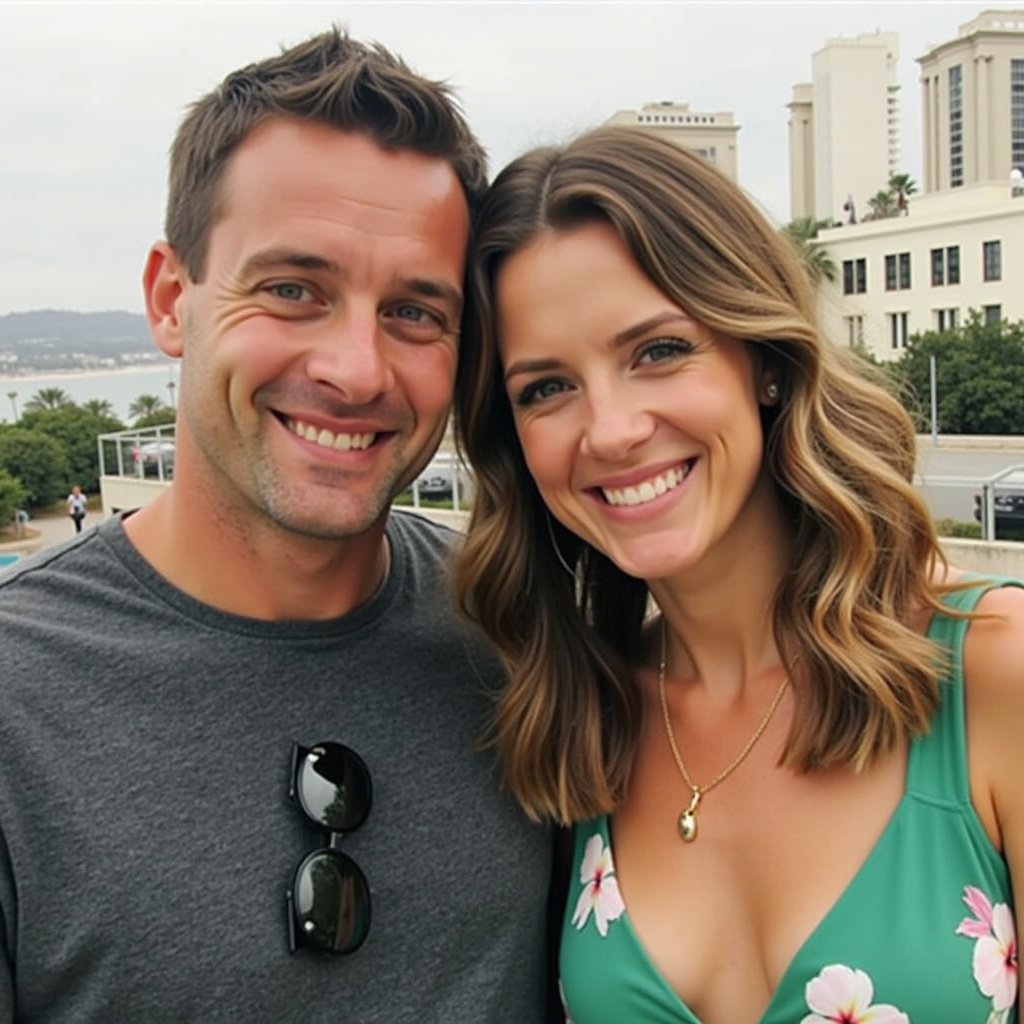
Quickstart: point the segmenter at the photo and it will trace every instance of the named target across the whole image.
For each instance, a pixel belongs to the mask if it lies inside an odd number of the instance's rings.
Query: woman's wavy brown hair
[[[782,761],[804,772],[840,764],[860,770],[903,739],[925,731],[936,706],[939,667],[933,646],[911,627],[914,612],[938,606],[932,574],[944,561],[927,509],[911,485],[915,461],[915,428],[895,397],[863,375],[850,354],[823,340],[816,323],[815,295],[798,253],[731,181],[696,155],[635,129],[606,126],[583,135],[564,148],[538,149],[517,159],[498,176],[478,216],[456,395],[456,435],[476,474],[476,495],[467,539],[458,559],[457,588],[461,607],[484,628],[502,654],[511,677],[498,705],[494,734],[507,786],[529,814],[567,823],[614,809],[627,783],[644,709],[632,675],[640,661],[648,588],[549,517],[525,464],[502,379],[496,339],[495,283],[504,261],[545,230],[565,231],[598,220],[616,229],[643,272],[665,295],[708,327],[751,344],[777,375],[781,402],[765,416],[765,458],[791,530],[790,562],[775,593],[773,632],[786,658],[800,657],[796,713]]]

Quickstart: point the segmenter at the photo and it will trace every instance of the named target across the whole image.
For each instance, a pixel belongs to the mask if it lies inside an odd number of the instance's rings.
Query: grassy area
[[[981,539],[981,524],[974,521],[958,521],[951,518],[944,518],[935,520],[936,531],[940,536],[953,538],[972,539]]]

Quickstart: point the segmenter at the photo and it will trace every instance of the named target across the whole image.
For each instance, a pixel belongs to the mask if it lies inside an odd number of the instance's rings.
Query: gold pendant
[[[690,843],[696,839],[698,832],[698,825],[696,815],[697,808],[701,798],[700,790],[694,790],[689,806],[680,816],[678,820],[678,829],[681,839],[685,842]]]

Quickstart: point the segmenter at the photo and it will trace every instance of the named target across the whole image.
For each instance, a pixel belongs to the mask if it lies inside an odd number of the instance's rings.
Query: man
[[[172,148],[166,240],[153,246],[143,274],[147,313],[158,347],[182,361],[174,482],[155,502],[8,572],[0,589],[0,1021],[95,1022],[532,1022],[542,1019],[548,838],[525,822],[502,793],[478,741],[500,672],[477,636],[451,618],[443,572],[449,533],[410,514],[388,513],[391,500],[426,466],[444,431],[455,371],[470,209],[485,185],[484,157],[443,87],[415,76],[393,56],[332,31],[232,75],[190,110]]]

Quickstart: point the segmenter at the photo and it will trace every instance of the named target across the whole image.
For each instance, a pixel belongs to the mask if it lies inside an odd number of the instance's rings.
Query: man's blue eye
[[[308,295],[308,290],[303,286],[294,282],[283,282],[271,286],[271,291],[280,298],[290,301],[300,301]]]
[[[418,322],[425,318],[427,314],[422,308],[414,305],[402,305],[395,308],[394,313],[399,318],[408,320]]]

